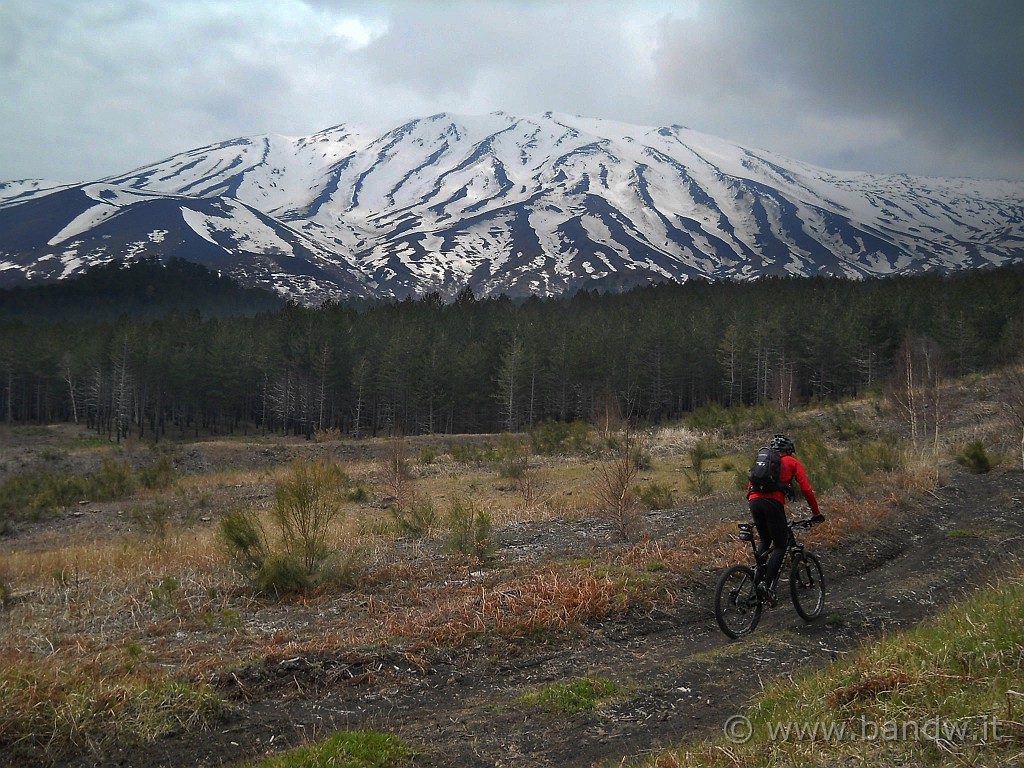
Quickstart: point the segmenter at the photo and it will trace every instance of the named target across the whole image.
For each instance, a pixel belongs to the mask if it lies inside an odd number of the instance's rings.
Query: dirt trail
[[[372,685],[339,685],[308,699],[257,698],[241,704],[221,727],[200,736],[171,737],[141,753],[105,758],[103,765],[221,765],[345,728],[369,727],[393,731],[423,750],[414,764],[442,768],[619,766],[624,759],[694,738],[720,733],[726,718],[743,710],[752,695],[774,678],[826,664],[880,633],[914,624],[983,583],[1018,569],[1024,550],[1024,473],[1001,469],[985,475],[958,474],[920,506],[906,511],[869,535],[850,537],[834,550],[818,551],[829,583],[824,618],[806,625],[785,600],[765,615],[753,637],[730,642],[718,629],[710,608],[715,572],[690,586],[674,610],[591,626],[570,641],[538,647],[508,661],[488,659],[484,648],[432,660],[429,672],[413,668],[399,656],[376,663]],[[585,675],[601,676],[616,681],[626,693],[596,714],[570,715],[545,713],[515,703],[517,696],[546,684]],[[324,666],[297,660],[280,673],[301,689],[303,680],[324,675]]]

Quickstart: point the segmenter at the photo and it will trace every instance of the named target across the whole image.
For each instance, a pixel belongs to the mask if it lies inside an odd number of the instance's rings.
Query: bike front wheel
[[[815,555],[805,552],[794,559],[790,579],[791,595],[797,613],[806,621],[811,621],[821,615],[824,605],[825,588],[823,573],[819,562]]]
[[[753,569],[746,566],[736,565],[724,572],[718,582],[715,592],[715,615],[719,626],[726,635],[735,639],[750,633],[754,630],[760,618],[762,610],[762,603],[756,592]]]

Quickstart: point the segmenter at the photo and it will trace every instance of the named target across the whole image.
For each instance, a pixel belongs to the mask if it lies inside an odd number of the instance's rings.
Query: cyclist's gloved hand
[[[819,514],[813,516],[810,520],[812,525],[817,525],[823,523],[826,519],[824,515],[819,513]]]

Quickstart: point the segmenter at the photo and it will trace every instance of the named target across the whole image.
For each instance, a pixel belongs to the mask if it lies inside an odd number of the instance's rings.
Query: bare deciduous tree
[[[517,397],[521,384],[524,350],[523,342],[517,338],[513,338],[502,354],[497,380],[498,390],[496,397],[499,405],[504,427],[507,432],[514,432],[519,427],[519,417]]]
[[[113,400],[112,407],[116,440],[119,444],[123,438],[127,437],[130,425],[134,390],[134,379],[129,360],[130,347],[128,334],[125,334],[119,354],[113,359]]]
[[[403,436],[396,432],[388,442],[384,455],[380,459],[380,471],[381,483],[387,490],[392,500],[392,505],[401,510],[409,510],[415,503],[415,490],[413,482],[413,476],[407,455],[407,444]]]
[[[625,540],[634,540],[640,532],[640,505],[635,490],[635,482],[640,470],[643,456],[643,447],[640,435],[626,422],[621,431],[612,439],[608,458],[599,464],[598,470],[599,474],[596,490],[598,511],[616,524],[618,534]]]
[[[906,419],[914,447],[921,447],[926,440],[931,440],[933,449],[938,449],[941,421],[941,349],[933,339],[923,336],[908,336],[902,344],[897,362],[897,371],[890,390],[890,395],[901,415]]]

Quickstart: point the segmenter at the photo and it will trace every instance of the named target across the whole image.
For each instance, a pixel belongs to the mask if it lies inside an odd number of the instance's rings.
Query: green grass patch
[[[40,437],[49,435],[50,431],[48,427],[39,425],[18,425],[10,428],[12,435],[19,437]]]
[[[837,614],[830,614],[825,621],[827,627],[834,628],[840,628],[847,625],[847,619],[841,615]]]
[[[961,539],[980,538],[984,536],[983,532],[973,529],[955,529],[948,532],[947,536],[952,539]]]
[[[448,451],[453,460],[459,463],[474,466],[482,466],[492,462],[496,454],[493,444],[489,443],[481,444],[469,441],[452,441],[448,447]]]
[[[70,450],[74,450],[100,448],[111,448],[111,439],[105,435],[89,434],[83,434],[69,439],[66,444]]]
[[[251,764],[251,768],[398,768],[409,764],[416,751],[396,736],[371,730],[338,732],[323,742],[298,748],[258,763]]]
[[[517,700],[520,704],[541,708],[546,710],[571,714],[595,711],[605,702],[620,693],[620,687],[613,682],[605,679],[589,677],[584,677],[561,683],[552,684],[539,690],[525,694]]]
[[[758,432],[769,434],[790,429],[792,425],[790,413],[772,404],[767,404],[752,406],[738,405],[727,408],[713,401],[696,409],[684,420],[687,426],[698,431],[707,432],[721,431],[726,437],[734,437],[750,432]]]

